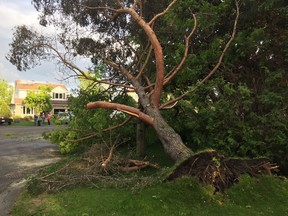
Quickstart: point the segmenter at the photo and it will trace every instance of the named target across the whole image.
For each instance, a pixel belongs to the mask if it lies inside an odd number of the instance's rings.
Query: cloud
[[[20,3],[20,1],[14,1],[8,1],[0,2],[0,33],[1,37],[6,38],[11,38],[12,34],[12,30],[15,26],[20,25],[26,24],[27,25],[33,25],[38,24],[37,15],[37,13],[33,6],[27,4],[28,1],[24,1],[22,0],[22,2],[26,2],[26,4]]]
[[[0,3],[0,45],[1,49],[0,50],[0,77],[8,81],[9,82],[13,82],[17,79],[21,79],[21,76],[14,66],[13,66],[7,61],[5,57],[9,51],[9,43],[11,43],[12,39],[13,32],[13,28],[18,25],[29,24],[35,25],[38,21],[37,20],[37,15],[36,11],[30,3],[30,1],[16,0],[1,0]]]
[[[5,80],[9,82],[13,82],[18,79],[20,79],[20,77],[18,73],[12,72],[7,68],[6,67],[1,61],[0,63],[0,78],[4,78]]]
[[[38,14],[35,8],[31,5],[30,0],[0,0],[0,63],[0,78],[7,80],[9,83],[13,82],[18,79],[23,80],[33,80],[47,82],[69,82],[73,86],[74,79],[67,81],[60,81],[63,79],[63,75],[58,71],[59,69],[57,66],[56,62],[42,62],[42,65],[25,72],[21,72],[16,69],[5,57],[8,53],[10,48],[9,45],[12,41],[13,33],[13,28],[20,25],[24,25],[31,26],[35,29],[44,34],[55,35],[56,30],[52,27],[44,27],[39,24]]]
[[[49,70],[47,66],[33,70],[25,72],[21,72],[16,69],[5,57],[9,51],[9,43],[12,43],[13,29],[15,26],[24,25],[32,26],[38,29],[42,29],[38,22],[37,16],[38,16],[37,12],[28,0],[1,0],[0,3],[0,48],[0,77],[8,81],[9,82],[13,82],[17,79],[23,79],[27,80],[32,79],[46,80],[49,81],[54,79],[50,70],[50,76],[46,75],[41,77],[41,71]],[[53,71],[54,68],[55,67],[50,67]]]

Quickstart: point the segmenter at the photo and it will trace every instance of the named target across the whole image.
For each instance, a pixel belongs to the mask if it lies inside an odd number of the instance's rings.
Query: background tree
[[[288,67],[286,58],[288,49],[286,41],[288,36],[287,31],[288,16],[287,9],[287,1],[279,0],[275,1],[240,1],[241,14],[234,46],[228,51],[224,60],[217,73],[206,84],[199,87],[192,94],[187,94],[181,102],[171,110],[165,110],[165,117],[170,124],[174,123],[174,128],[179,132],[184,142],[195,151],[211,148],[219,150],[226,155],[248,157],[267,156],[280,165],[282,172],[287,174],[288,159],[286,154],[288,135],[287,127],[288,123],[287,112],[288,97],[287,74]],[[183,2],[181,7],[171,10],[170,16],[166,16],[164,21],[163,26],[169,25],[175,35],[179,26],[185,26],[185,17],[189,16],[180,8],[196,7],[192,10],[202,11],[202,17],[198,12],[198,35],[191,40],[193,45],[183,70],[189,71],[176,77],[166,91],[172,93],[176,97],[181,95],[185,89],[190,87],[194,80],[201,80],[206,74],[202,72],[206,70],[212,65],[218,60],[218,48],[230,26],[229,6],[216,1],[212,4],[200,2],[194,4]],[[179,44],[168,43],[167,49],[180,50]],[[166,61],[174,61],[175,55]],[[223,20],[224,16],[227,21],[219,22],[218,19]]]
[[[50,86],[39,86],[39,92],[31,91],[30,90],[24,100],[24,103],[27,108],[33,109],[33,108],[35,109],[35,113],[48,112],[50,112],[52,108],[52,105],[50,99],[51,99],[51,95],[50,93],[52,89],[52,87]]]
[[[0,79],[0,116],[10,117],[11,115],[10,105],[12,97],[13,91],[13,86],[9,85],[4,79]]]

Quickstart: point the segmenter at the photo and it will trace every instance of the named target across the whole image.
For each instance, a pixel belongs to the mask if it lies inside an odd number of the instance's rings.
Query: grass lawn
[[[22,120],[20,120],[19,123],[16,123],[14,122],[10,125],[13,126],[34,126],[34,121]]]
[[[20,120],[19,123],[15,123],[14,121],[11,125],[12,126],[34,126],[34,122],[32,119],[31,121],[27,120]],[[47,121],[45,121],[44,125],[48,125]]]
[[[265,176],[258,179],[243,176],[238,184],[227,190],[225,195],[221,194],[213,195],[213,188],[200,186],[196,181],[191,178],[185,177],[174,182],[160,183],[142,189],[128,188],[102,188],[102,189],[82,187],[71,188],[54,194],[42,194],[38,196],[33,196],[24,191],[13,208],[12,215],[17,216],[29,215],[62,216],[68,215],[75,216],[103,216],[111,215],[120,216],[138,215],[143,216],[157,215],[162,216],[193,215],[197,216],[216,215],[246,216],[251,215],[255,216],[260,215],[268,216],[273,215],[277,216],[288,215],[288,183],[287,179],[270,176]]]

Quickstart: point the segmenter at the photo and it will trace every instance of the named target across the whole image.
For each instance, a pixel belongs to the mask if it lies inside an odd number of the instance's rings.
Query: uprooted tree
[[[160,39],[157,35],[155,29],[159,20],[181,1],[160,1],[156,3],[151,1],[84,1],[53,0],[48,2],[43,0],[32,0],[33,4],[40,13],[40,24],[44,26],[52,24],[57,28],[58,36],[50,37],[40,35],[35,31],[24,26],[17,27],[11,47],[11,51],[8,58],[19,70],[25,70],[37,64],[43,59],[56,58],[73,72],[75,76],[81,76],[88,80],[113,86],[119,91],[134,92],[138,95],[139,107],[128,106],[124,104],[112,103],[108,101],[99,101],[88,103],[86,108],[91,109],[101,108],[117,110],[137,118],[153,127],[164,148],[165,152],[175,161],[187,158],[193,153],[183,142],[179,134],[165,121],[159,110],[175,106],[177,102],[207,81],[217,72],[227,51],[231,45],[236,33],[239,16],[239,8],[238,1],[231,1],[234,5],[233,15],[234,19],[230,26],[229,35],[219,47],[221,51],[216,62],[202,79],[196,81],[180,95],[164,94],[164,90],[179,73],[182,69],[191,47],[191,38],[197,35],[197,11],[191,11],[191,26],[184,31],[182,40],[183,46],[181,58],[174,62],[174,66],[170,65],[171,70],[167,72],[167,64],[165,60],[169,54],[164,52]],[[89,75],[97,70],[92,69],[89,74],[73,63],[74,56],[82,56],[90,58],[94,66],[101,65],[102,71],[96,76]],[[172,43],[168,38],[167,43]],[[149,9],[152,4],[153,8]]]
[[[92,56],[93,63],[104,64],[107,72],[103,75],[105,80],[93,80],[105,83],[136,92],[138,96],[141,109],[120,104],[116,104],[104,101],[92,102],[86,105],[88,109],[102,108],[118,110],[140,119],[153,127],[162,143],[166,153],[176,160],[188,157],[193,152],[184,145],[179,135],[166,122],[161,115],[159,110],[176,102],[183,96],[162,104],[161,97],[164,86],[168,84],[179,71],[185,61],[190,46],[189,42],[191,37],[195,32],[197,24],[197,15],[190,13],[194,23],[185,37],[185,48],[182,59],[173,71],[165,72],[165,56],[160,42],[153,29],[155,22],[169,10],[177,1],[163,2],[168,6],[146,21],[142,16],[142,1],[131,2],[127,1],[73,1],[73,3],[66,1],[54,1],[50,2],[33,0],[37,10],[42,11],[41,23],[46,25],[50,15],[55,14],[62,15],[65,21],[49,19],[54,25],[61,26],[58,41],[62,46],[62,50],[58,48],[51,38],[40,35],[24,26],[20,26],[16,30],[9,59],[20,70],[25,70],[44,58],[55,55],[69,68],[78,75],[93,79],[67,58],[64,52],[74,52],[88,56]],[[205,82],[215,73],[235,35],[239,12],[239,8],[236,0],[235,15],[235,20],[231,36],[223,50],[218,62],[213,69],[200,83]],[[136,40],[132,40],[131,26],[136,27],[146,35],[146,49],[139,45]],[[151,72],[146,68],[148,60],[155,64]],[[73,24],[76,29],[76,35],[72,38]],[[88,38],[89,34],[84,31],[91,31],[94,35]],[[142,76],[145,82],[139,81]]]

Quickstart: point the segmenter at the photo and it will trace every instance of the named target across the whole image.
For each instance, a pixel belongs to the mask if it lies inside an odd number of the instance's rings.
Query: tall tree
[[[51,111],[52,107],[51,100],[50,102],[51,96],[50,91],[51,93],[52,87],[50,86],[39,86],[39,92],[31,91],[30,90],[24,100],[25,106],[28,108],[33,109],[33,108],[35,109],[35,113],[46,112],[47,112]]]
[[[183,143],[181,138],[162,116],[160,110],[182,98],[182,96],[171,101],[161,100],[164,86],[168,85],[181,69],[187,57],[191,37],[195,33],[197,24],[197,16],[192,10],[190,19],[191,27],[183,33],[183,47],[180,60],[174,63],[174,68],[169,72],[165,70],[165,60],[171,53],[165,53],[154,28],[158,27],[157,23],[176,3],[181,1],[163,1],[164,7],[156,4],[155,13],[142,18],[143,11],[153,3],[149,1],[96,1],[80,0],[71,2],[67,0],[56,1],[33,0],[35,7],[42,15],[41,24],[51,23],[62,30],[58,38],[63,50],[56,49],[56,44],[50,39],[40,35],[24,26],[18,27],[15,32],[10,54],[7,58],[21,70],[25,70],[42,60],[51,57],[51,52],[55,55],[69,68],[77,74],[101,83],[107,83],[112,86],[118,91],[135,91],[139,98],[141,109],[122,104],[103,101],[92,102],[87,104],[88,109],[102,108],[118,110],[135,117],[145,122],[154,128],[166,152],[175,160],[186,158],[193,152]],[[94,64],[103,64],[105,70],[100,74],[101,80],[89,76],[67,58],[62,52],[68,52],[72,55],[82,55],[90,57]],[[235,36],[239,13],[238,3],[236,0],[231,12],[235,19],[229,31],[229,36],[224,44],[217,63],[200,83],[207,81],[217,70],[222,63],[223,57]],[[147,44],[143,45],[143,40],[139,41],[139,37],[145,35]],[[146,82],[140,82],[140,77]],[[137,25],[138,31],[133,30]],[[57,16],[51,16],[57,12]]]
[[[13,91],[13,86],[9,85],[6,80],[2,79],[0,79],[0,116],[6,116],[10,117],[11,115],[10,105],[12,97]]]

